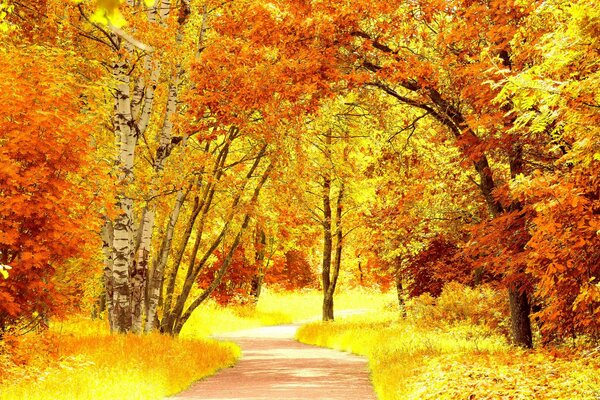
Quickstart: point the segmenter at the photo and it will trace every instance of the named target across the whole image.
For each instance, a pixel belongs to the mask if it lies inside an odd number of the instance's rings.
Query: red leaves
[[[467,284],[473,284],[474,278],[474,266],[470,264],[468,260],[461,256],[460,251],[456,243],[442,236],[439,236],[430,241],[426,249],[420,252],[415,256],[410,258],[405,268],[403,268],[402,273],[412,278],[409,283],[407,289],[410,296],[418,296],[424,293],[428,293],[435,297],[440,295],[444,286],[448,282],[459,282]]]
[[[221,283],[213,293],[212,296],[219,304],[224,305],[232,303],[242,304],[251,300],[252,294],[252,284],[253,278],[259,273],[257,263],[246,258],[244,246],[239,245],[236,250],[228,270]],[[217,273],[223,264],[224,256],[222,252],[214,252],[218,260],[209,267],[205,267],[204,271],[199,275],[197,281],[200,288],[205,289],[213,282]]]

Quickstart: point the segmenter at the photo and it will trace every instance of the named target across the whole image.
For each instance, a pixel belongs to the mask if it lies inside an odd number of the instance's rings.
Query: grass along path
[[[522,400],[600,400],[600,353],[597,348],[578,348],[572,344],[559,348],[539,349],[527,351],[510,346],[499,331],[505,326],[502,317],[492,315],[498,311],[491,291],[454,287],[433,302],[425,297],[408,304],[408,318],[399,318],[397,312],[383,311],[350,317],[342,321],[311,323],[300,328],[296,337],[302,342],[351,352],[368,357],[371,377],[379,400],[505,399]],[[482,325],[480,321],[492,321],[495,317],[500,322],[497,328]]]
[[[229,343],[220,343],[213,340],[191,340],[179,339],[157,334],[141,336],[127,335],[76,336],[72,335],[55,336],[51,334],[42,338],[55,348],[49,350],[51,354],[43,354],[44,348],[32,348],[28,356],[40,360],[30,360],[26,367],[16,365],[2,373],[7,378],[0,383],[0,399],[5,400],[93,400],[114,399],[141,400],[162,399],[187,387],[191,382],[212,374],[218,369],[234,364],[239,354],[239,348]]]
[[[0,343],[0,399],[5,400],[72,400],[116,400],[146,400],[161,399],[185,389],[193,382],[212,374],[218,369],[234,364],[241,351],[234,344],[220,343],[207,338],[212,334],[270,325],[283,324],[306,319],[320,314],[321,294],[317,291],[307,291],[300,293],[278,293],[266,291],[256,307],[251,306],[221,307],[210,302],[198,308],[184,328],[179,339],[156,334],[143,336],[127,335],[109,335],[106,321],[77,318],[51,324],[50,331],[43,334],[29,334],[21,337],[12,345],[8,339]],[[336,299],[336,310],[381,306],[390,296],[360,290],[340,294]]]
[[[271,326],[295,323],[310,320],[319,319],[322,311],[322,293],[317,290],[306,290],[299,292],[280,292],[265,290],[256,306],[252,305],[232,306],[223,307],[209,301],[198,308],[192,315],[182,330],[180,337],[187,338],[208,337],[213,335],[265,326]],[[384,293],[357,288],[336,294],[335,301],[335,316],[342,315],[346,310],[369,309],[378,310],[383,309],[396,298],[394,292]]]

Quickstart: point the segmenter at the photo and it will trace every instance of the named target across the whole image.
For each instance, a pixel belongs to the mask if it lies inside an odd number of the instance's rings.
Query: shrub
[[[472,288],[453,281],[444,285],[440,295],[437,299],[426,293],[418,297],[408,300],[406,306],[408,316],[416,322],[429,326],[436,326],[442,324],[451,324],[466,322],[477,325],[485,325],[492,329],[496,329],[507,334],[508,324],[508,304],[506,295],[489,286],[480,286]]]

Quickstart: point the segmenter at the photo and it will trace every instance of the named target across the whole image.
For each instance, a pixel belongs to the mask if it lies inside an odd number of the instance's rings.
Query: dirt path
[[[232,333],[219,336],[225,340],[231,340],[239,344],[242,349],[242,356],[238,364],[215,375],[192,385],[189,389],[169,399],[174,400],[208,399],[231,400],[342,400],[358,399],[363,400],[376,399],[369,378],[367,362],[364,358],[341,352],[298,343],[293,338],[299,325],[282,325],[284,326],[266,327]]]

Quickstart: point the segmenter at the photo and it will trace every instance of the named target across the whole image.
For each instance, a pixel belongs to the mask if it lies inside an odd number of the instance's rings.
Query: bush
[[[476,325],[484,325],[494,330],[499,330],[507,335],[509,326],[508,302],[505,294],[488,286],[480,286],[473,288],[454,282],[445,284],[439,297],[435,298],[426,293],[418,297],[408,300],[406,305],[407,315],[417,323],[427,326],[435,326],[465,322]]]

